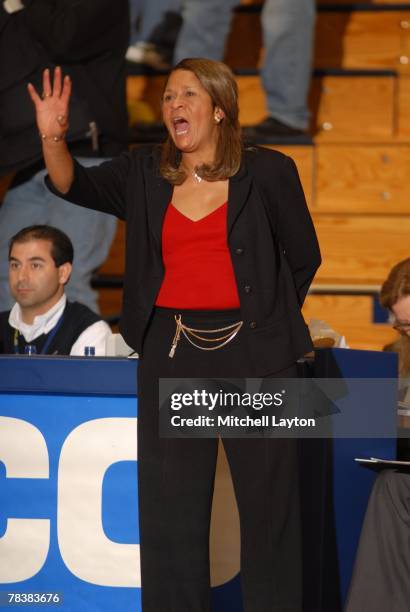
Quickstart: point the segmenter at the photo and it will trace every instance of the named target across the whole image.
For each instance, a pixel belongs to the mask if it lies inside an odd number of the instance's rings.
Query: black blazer
[[[127,149],[128,125],[126,106],[126,77],[125,54],[129,41],[129,13],[127,0],[24,0],[24,9],[9,15],[0,1],[0,73],[0,176],[16,170],[28,170],[17,178],[22,183],[43,167],[42,147],[38,132],[34,108],[27,91],[27,83],[32,82],[40,93],[42,89],[42,73],[45,67],[62,66],[64,74],[70,75],[73,83],[73,92],[70,103],[70,124],[67,137],[71,149],[77,155],[96,157],[112,157]],[[94,151],[90,134],[90,122],[95,122],[98,130],[98,151]]]
[[[321,260],[317,239],[294,162],[288,157],[278,152],[262,148],[253,148],[244,152],[243,163],[239,172],[229,180],[228,207],[228,242],[239,294],[243,327],[254,367],[253,375],[260,376],[280,370],[290,365],[312,348],[309,332],[301,314],[300,309],[312,280]],[[172,198],[173,187],[159,175],[159,149],[145,147],[136,149],[100,166],[86,169],[76,163],[74,184],[64,198],[77,204],[116,215],[127,222],[126,237],[126,267],[124,285],[123,310],[120,327],[126,342],[142,356],[144,336],[164,274],[161,245],[162,227],[166,209]]]

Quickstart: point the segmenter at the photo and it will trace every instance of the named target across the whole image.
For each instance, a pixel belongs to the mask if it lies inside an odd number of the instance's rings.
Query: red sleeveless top
[[[193,221],[181,213],[170,202],[165,216],[162,234],[162,246],[165,275],[156,302],[157,306],[173,308],[205,310],[239,309],[240,303],[231,258],[227,243],[227,202],[211,213],[197,221]]]

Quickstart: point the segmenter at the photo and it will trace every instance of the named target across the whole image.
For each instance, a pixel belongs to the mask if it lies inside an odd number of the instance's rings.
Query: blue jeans
[[[239,4],[239,0],[196,0],[185,0],[182,9],[183,24],[180,31],[174,53],[174,64],[188,57],[204,57],[219,61],[223,60],[226,40],[230,26],[233,8]]]
[[[83,303],[98,313],[97,294],[90,286],[92,273],[106,260],[116,229],[116,218],[111,215],[76,206],[52,194],[44,184],[45,169],[36,174],[28,181],[8,191],[0,208],[0,311],[9,310],[14,302],[9,292],[8,279],[8,246],[10,238],[24,227],[36,224],[48,224],[63,230],[72,240],[74,248],[73,272],[66,288],[66,293],[69,300]],[[85,166],[97,165],[104,160],[82,158],[78,160]]]
[[[153,30],[161,21],[164,15],[168,11],[172,11],[179,12],[182,0],[129,0],[130,12],[130,21],[131,25],[130,44],[134,44],[138,42],[145,42],[149,40]],[[140,16],[140,29],[137,31],[135,26],[136,22]]]
[[[266,99],[269,115],[295,128],[305,129],[309,121],[309,112],[307,106],[307,97],[311,75],[315,17],[315,0],[266,0],[261,15],[265,53],[261,76],[266,95]],[[233,7],[238,4],[238,0],[186,0],[183,11],[183,24],[176,47],[174,58],[175,63],[186,57],[206,57],[217,60],[223,59],[226,38],[230,27]]]

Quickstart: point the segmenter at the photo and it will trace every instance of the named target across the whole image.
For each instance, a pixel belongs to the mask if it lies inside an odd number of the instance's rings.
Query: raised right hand
[[[36,110],[36,121],[41,138],[45,141],[49,140],[57,142],[64,139],[69,126],[68,121],[69,103],[71,92],[71,80],[69,76],[65,76],[62,81],[62,73],[60,67],[55,67],[54,73],[53,86],[51,83],[49,68],[43,71],[43,94],[40,96],[32,84],[28,84],[28,91]]]

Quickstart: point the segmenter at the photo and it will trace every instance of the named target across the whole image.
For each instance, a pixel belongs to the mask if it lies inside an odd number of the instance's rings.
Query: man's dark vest
[[[96,322],[102,319],[87,307],[77,302],[67,303],[63,313],[63,318],[57,331],[51,341],[47,349],[46,354],[52,354],[69,355],[73,345],[83,331]],[[12,354],[16,352],[14,347],[15,329],[10,326],[8,322],[10,311],[0,313],[0,353],[8,354]],[[54,332],[52,330],[47,334],[43,334],[29,343],[24,338],[20,333],[18,336],[18,353],[24,353],[24,349],[27,344],[35,345],[38,354],[41,354],[48,337]]]

